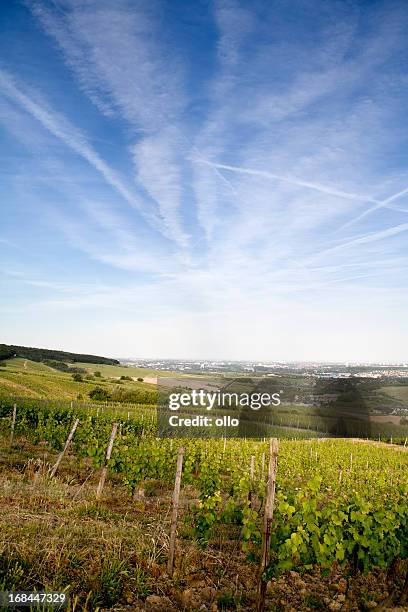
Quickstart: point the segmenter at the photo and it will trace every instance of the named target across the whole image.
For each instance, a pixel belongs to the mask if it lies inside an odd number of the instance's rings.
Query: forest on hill
[[[0,360],[9,359],[15,357],[19,357],[38,362],[43,362],[49,360],[54,360],[63,362],[76,363],[74,362],[111,365],[120,365],[119,361],[115,359],[92,355],[74,353],[57,350],[12,345],[0,344]]]

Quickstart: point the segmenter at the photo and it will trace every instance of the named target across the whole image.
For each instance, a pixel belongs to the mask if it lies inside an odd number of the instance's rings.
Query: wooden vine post
[[[169,548],[169,555],[167,567],[167,573],[171,578],[173,574],[175,553],[176,542],[178,510],[182,471],[184,448],[180,447],[178,450],[175,481],[173,496],[172,511],[171,524]]]
[[[73,438],[75,432],[79,423],[79,419],[77,418],[74,423],[68,436],[63,449],[59,455],[57,460],[50,473],[50,476],[53,477],[56,475],[57,471],[62,460]]]
[[[268,476],[266,497],[264,518],[261,560],[259,571],[258,588],[258,604],[257,608],[258,612],[263,612],[265,608],[265,599],[267,583],[262,577],[269,563],[270,555],[271,530],[272,526],[275,497],[276,477],[277,468],[278,450],[279,447],[277,438],[270,439],[269,452],[269,457]]]
[[[11,425],[10,442],[10,446],[14,445],[13,444],[14,438],[14,434],[16,422],[17,412],[17,406],[15,403],[13,406],[12,420]]]
[[[254,481],[255,463],[255,456],[253,455],[251,456],[250,465],[250,488],[248,494],[248,498],[249,506],[252,507],[252,497]]]
[[[108,468],[107,467],[108,462],[111,456],[111,454],[118,427],[118,423],[114,423],[106,452],[105,459],[97,489],[96,495],[96,499],[99,500],[101,496],[105,482]]]

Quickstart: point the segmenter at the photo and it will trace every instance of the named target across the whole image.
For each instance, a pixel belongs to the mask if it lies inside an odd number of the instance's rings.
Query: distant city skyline
[[[0,5],[0,184],[1,212],[0,237],[0,342],[122,357],[242,360],[346,362],[406,362],[408,358],[408,164],[408,124],[406,114],[408,99],[408,4],[401,1],[350,1],[296,0],[290,3],[255,0],[169,1],[157,0],[10,0]]]

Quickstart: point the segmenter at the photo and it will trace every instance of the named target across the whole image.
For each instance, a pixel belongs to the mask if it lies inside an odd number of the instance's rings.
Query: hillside
[[[112,365],[120,365],[119,361],[115,359],[92,355],[73,353],[64,351],[14,345],[0,344],[0,360],[9,359],[13,357],[19,357],[38,362],[42,362],[48,360],[53,360],[72,363],[80,362],[85,363]]]
[[[136,380],[118,380],[123,373],[123,368],[116,366],[108,366],[97,364],[82,364],[87,366],[87,372],[83,377],[82,383],[74,380],[72,374],[59,371],[41,363],[21,358],[14,358],[7,360],[0,361],[0,397],[8,396],[24,397],[36,399],[56,399],[63,400],[88,399],[90,391],[96,387],[102,387],[110,394],[114,396],[123,395],[134,395],[143,399],[145,394],[154,392],[155,385],[147,382],[137,381],[136,378],[148,378],[152,371],[148,370],[128,368],[124,372]],[[103,371],[106,367],[111,369],[108,375]],[[97,372],[97,376],[93,375]]]

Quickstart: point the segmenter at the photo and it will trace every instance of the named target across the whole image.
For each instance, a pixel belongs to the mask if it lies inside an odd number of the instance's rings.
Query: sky
[[[408,5],[405,1],[247,0],[9,0],[0,4],[0,342],[123,357],[321,361],[408,361],[408,146]]]

